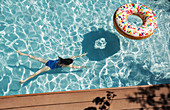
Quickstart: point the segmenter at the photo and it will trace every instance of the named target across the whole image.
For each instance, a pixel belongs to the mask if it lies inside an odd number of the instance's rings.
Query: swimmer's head
[[[58,56],[59,58],[59,64],[69,65],[73,63],[73,60],[70,58],[68,58],[64,59]]]

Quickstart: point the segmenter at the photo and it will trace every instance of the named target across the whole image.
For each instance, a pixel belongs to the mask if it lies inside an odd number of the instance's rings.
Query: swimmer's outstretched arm
[[[26,79],[22,81],[20,81],[20,85],[21,84],[34,77],[43,72],[48,71],[51,69],[47,66],[45,66],[45,67],[39,70],[34,74],[30,76]]]
[[[69,65],[66,67],[75,68],[84,68],[88,69],[88,67],[84,66],[80,66],[72,65],[73,64]]]
[[[71,57],[71,59],[78,57],[81,57],[87,55],[87,53],[84,53],[84,54],[76,56]]]

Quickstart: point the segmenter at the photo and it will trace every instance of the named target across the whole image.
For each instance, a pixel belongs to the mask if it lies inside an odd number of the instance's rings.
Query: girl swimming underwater
[[[22,54],[19,50],[15,51],[20,55],[27,56],[33,59],[41,62],[45,64],[46,66],[42,68],[36,72],[32,75],[27,78],[28,79],[22,80],[20,81],[20,85],[21,84],[34,77],[43,72],[49,71],[49,70],[57,68],[62,68],[66,67],[75,68],[88,68],[85,66],[77,66],[72,64],[73,62],[73,58],[80,57],[87,55],[87,53],[82,54],[82,55],[70,57],[71,58],[63,58],[59,57],[59,59],[55,60],[46,60],[42,58],[35,57],[31,55],[23,53]]]

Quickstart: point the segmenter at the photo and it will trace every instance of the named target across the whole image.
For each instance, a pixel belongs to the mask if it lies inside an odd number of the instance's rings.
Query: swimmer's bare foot
[[[19,50],[16,51],[19,55],[23,55],[22,54]]]
[[[23,84],[24,82],[25,81],[20,81],[20,84]]]
[[[89,53],[86,53],[82,54],[82,56],[84,56],[88,54]]]

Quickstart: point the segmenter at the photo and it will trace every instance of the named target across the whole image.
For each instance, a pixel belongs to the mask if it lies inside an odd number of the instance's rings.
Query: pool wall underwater
[[[169,35],[170,25],[170,0],[0,0],[0,96],[23,94],[65,91],[105,88],[143,85],[162,84],[170,83],[170,59],[169,55],[170,45],[170,39]],[[141,3],[151,8],[157,16],[158,26],[154,34],[146,39],[136,41],[124,37],[117,32],[113,24],[113,15],[117,8],[127,3]],[[89,69],[81,68],[83,69],[70,69],[68,68],[52,70],[41,74],[21,85],[19,83],[20,80],[24,80],[44,66],[45,65],[24,56],[19,56],[16,52],[17,49],[24,53],[30,54],[37,57],[41,57],[45,59],[57,59],[58,55],[64,58],[82,54],[88,52],[87,56],[74,59],[74,65],[86,65]],[[132,23],[137,24],[141,21],[132,20]]]

